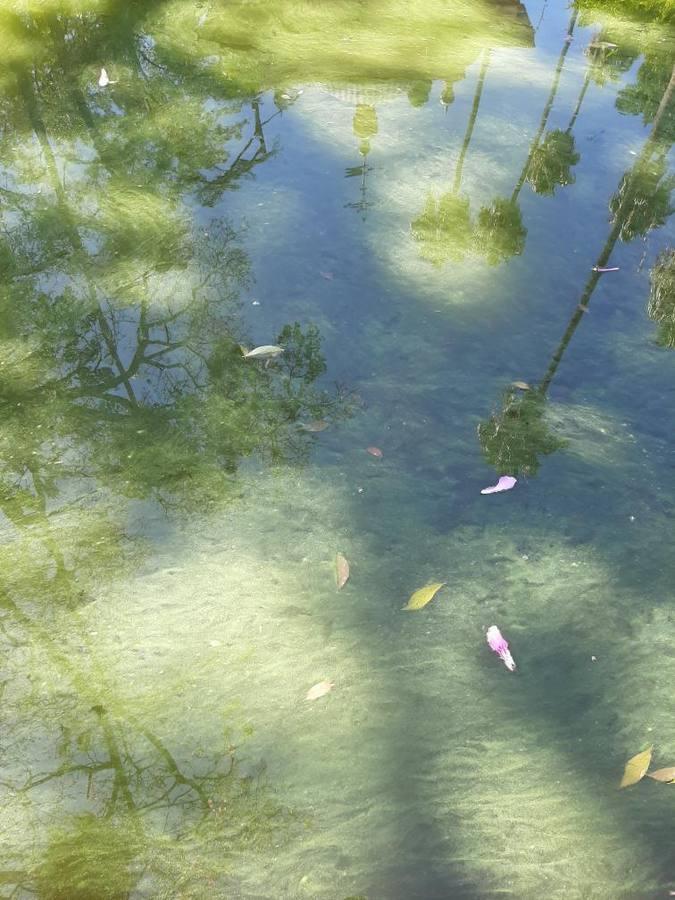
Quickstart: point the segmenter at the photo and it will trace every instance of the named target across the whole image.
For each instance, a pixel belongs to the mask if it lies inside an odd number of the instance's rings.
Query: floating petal
[[[500,477],[498,481],[495,485],[482,489],[480,494],[490,494],[509,490],[513,488],[517,482],[516,477],[506,475]]]
[[[515,671],[516,664],[510,652],[508,643],[501,633],[498,627],[494,625],[490,626],[486,634],[486,639],[489,646],[500,658],[509,671]]]
[[[284,352],[283,348],[276,345],[262,345],[244,353],[244,358],[263,359],[272,359]]]

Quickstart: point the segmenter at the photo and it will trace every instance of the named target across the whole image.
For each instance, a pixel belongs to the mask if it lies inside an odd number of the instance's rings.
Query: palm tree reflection
[[[470,252],[473,240],[469,197],[460,194],[462,174],[465,161],[474,130],[490,60],[490,50],[484,50],[475,90],[471,113],[467,125],[456,167],[451,190],[437,198],[430,194],[427,198],[424,210],[411,224],[411,233],[419,245],[421,256],[436,266],[441,266],[449,260],[460,260]]]
[[[411,224],[412,235],[418,243],[420,255],[436,266],[441,266],[450,260],[458,261],[473,253],[480,255],[493,266],[523,252],[527,233],[517,199],[526,182],[540,195],[553,194],[556,186],[573,183],[572,167],[579,161],[571,132],[577,118],[588,83],[589,73],[567,131],[555,130],[545,136],[545,130],[557,93],[564,64],[571,43],[577,16],[573,13],[554,73],[553,82],[525,163],[510,197],[498,197],[479,210],[475,224],[471,220],[470,198],[460,193],[462,171],[475,125],[490,59],[490,50],[484,51],[475,91],[472,109],[461,148],[451,190],[437,198],[429,194],[423,211]]]
[[[378,134],[378,125],[376,109],[373,104],[361,102],[357,104],[353,119],[353,134],[359,138],[359,153],[361,157],[361,165],[347,168],[346,177],[360,177],[360,197],[358,201],[348,203],[346,207],[356,209],[361,213],[361,217],[365,222],[368,208],[372,205],[367,199],[367,177],[372,168],[368,163],[368,158],[371,148],[371,139]]]
[[[618,240],[628,242],[664,224],[671,212],[670,195],[675,186],[675,179],[668,174],[667,155],[675,134],[669,106],[675,90],[675,66],[653,117],[652,131],[633,167],[625,173],[609,204],[611,229],[585,285],[578,304],[537,388],[523,386],[524,390],[511,386],[505,390],[499,410],[478,426],[478,437],[485,459],[501,474],[536,474],[540,457],[551,453],[564,445],[564,440],[553,434],[546,422],[545,412],[547,395],[571,339],[588,309],[593,294]],[[671,251],[661,256],[652,274],[652,291],[649,304],[649,315],[660,324],[659,341],[668,346],[672,346],[675,273],[674,257]]]

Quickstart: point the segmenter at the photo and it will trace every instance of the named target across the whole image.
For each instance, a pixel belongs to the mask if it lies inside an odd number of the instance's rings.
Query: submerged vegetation
[[[625,21],[632,26],[636,22],[659,22],[675,24],[675,0],[576,0],[575,5],[585,13],[592,22],[592,16],[599,16],[612,15],[619,21]]]
[[[651,273],[651,290],[648,305],[648,316],[659,325],[657,341],[661,346],[675,348],[675,250],[671,249],[661,253]]]

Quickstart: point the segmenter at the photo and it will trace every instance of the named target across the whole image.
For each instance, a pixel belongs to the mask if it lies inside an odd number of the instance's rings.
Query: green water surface
[[[627,758],[653,744],[653,768],[675,765],[675,216],[675,4],[668,0],[384,0],[0,0],[0,897],[47,900],[237,900],[480,900],[484,898],[642,900],[675,891],[675,786],[650,780],[617,790]],[[495,623],[508,638],[518,669],[510,674],[484,641]],[[447,584],[424,610],[402,612],[409,595],[430,581]],[[269,343],[285,351],[273,360],[244,359],[241,351]],[[338,551],[351,563],[350,580],[339,592],[334,581]],[[502,474],[519,479],[509,493],[481,495]],[[307,690],[322,680],[334,684],[328,695],[307,702]]]

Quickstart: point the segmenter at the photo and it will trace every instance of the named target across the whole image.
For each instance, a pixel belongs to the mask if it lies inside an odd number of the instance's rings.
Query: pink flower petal
[[[490,494],[504,491],[512,489],[518,481],[514,476],[505,475],[500,477],[498,481],[495,485],[482,489],[480,494]]]
[[[486,634],[487,643],[490,647],[502,660],[509,671],[515,671],[516,665],[510,652],[508,643],[501,633],[498,627],[493,625],[488,630]]]
[[[490,626],[486,634],[486,638],[489,646],[494,652],[499,653],[504,647],[508,647],[507,643],[500,631],[498,627],[493,625],[494,626]]]

